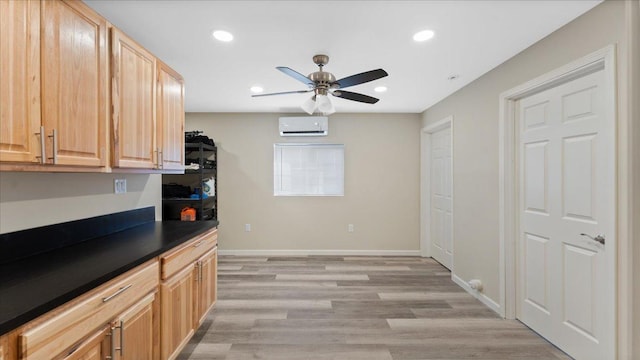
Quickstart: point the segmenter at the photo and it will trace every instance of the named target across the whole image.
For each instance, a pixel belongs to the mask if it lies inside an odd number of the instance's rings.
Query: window
[[[274,196],[344,196],[344,144],[298,144],[288,143],[286,144],[274,144]]]

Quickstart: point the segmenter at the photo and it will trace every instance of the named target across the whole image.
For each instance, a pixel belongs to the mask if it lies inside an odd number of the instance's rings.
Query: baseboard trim
[[[503,317],[506,315],[502,312],[503,308],[496,302],[492,299],[487,296],[483,293],[475,290],[471,288],[467,282],[458,276],[452,273],[452,280],[458,285],[485,305],[498,314]]]
[[[308,256],[319,255],[342,256],[404,256],[421,256],[420,250],[219,250],[219,255],[242,256]]]

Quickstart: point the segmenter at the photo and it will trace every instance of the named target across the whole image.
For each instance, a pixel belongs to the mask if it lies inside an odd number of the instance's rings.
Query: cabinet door
[[[112,355],[111,342],[111,335],[112,333],[111,326],[109,325],[96,332],[85,340],[84,341],[61,354],[56,357],[53,357],[54,360],[99,360],[106,359],[107,357]]]
[[[193,313],[193,291],[194,273],[193,269],[190,265],[166,281],[161,284],[161,359],[175,359],[194,332]]]
[[[115,359],[146,360],[156,359],[158,354],[155,346],[158,344],[156,326],[154,319],[158,317],[154,316],[156,292],[147,296],[133,306],[118,319],[118,330],[115,332],[121,336],[115,338],[116,346]]]
[[[157,111],[157,122],[158,128],[157,137],[159,145],[160,156],[160,168],[170,170],[184,170],[184,83],[181,76],[162,62],[158,61]]]
[[[24,1],[0,0],[0,162],[35,162],[41,159],[39,138],[40,126],[40,38],[39,34],[40,24],[40,1]]]
[[[102,167],[106,165],[107,125],[108,114],[107,91],[108,69],[107,64],[106,21],[82,2],[78,1],[66,0],[62,1],[41,1],[41,30],[42,122],[46,132],[48,163]]]
[[[208,312],[214,304],[216,300],[217,282],[217,247],[216,247],[202,257],[197,263],[196,272],[196,295],[194,317],[194,323],[196,324],[196,328],[202,324]]]
[[[113,106],[112,123],[112,144],[114,157],[113,162],[114,167],[148,169],[157,167],[155,138],[156,134],[155,95],[155,78],[156,60],[154,56],[116,28],[111,28],[111,46],[113,58],[112,65],[112,102]]]

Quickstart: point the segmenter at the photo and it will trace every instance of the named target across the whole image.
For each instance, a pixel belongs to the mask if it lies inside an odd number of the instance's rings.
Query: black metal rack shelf
[[[205,202],[213,200],[216,200],[216,197],[212,196],[210,196],[210,197],[202,199],[188,198],[163,198],[162,200],[165,202],[183,202],[181,203],[188,202],[198,202],[202,201]]]
[[[207,179],[214,178],[214,194],[217,194],[217,147],[203,143],[185,143],[185,162],[194,161],[199,165],[199,169],[185,169],[184,174],[163,174],[163,184],[175,183],[190,186],[199,196],[199,198],[165,198],[163,193],[163,220],[180,220],[180,212],[184,206],[193,206],[196,210],[196,220],[209,220],[213,219],[217,220],[218,214],[217,196],[210,196],[203,199],[203,182]]]

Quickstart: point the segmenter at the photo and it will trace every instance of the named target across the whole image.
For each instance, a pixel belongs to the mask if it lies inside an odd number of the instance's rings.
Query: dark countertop
[[[218,225],[218,221],[199,221],[193,222],[168,221],[145,223],[125,230],[13,262],[0,265],[0,336],[73,299],[131,269],[169,250]]]

